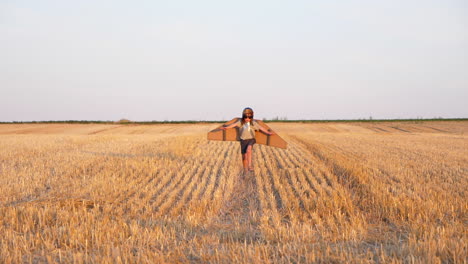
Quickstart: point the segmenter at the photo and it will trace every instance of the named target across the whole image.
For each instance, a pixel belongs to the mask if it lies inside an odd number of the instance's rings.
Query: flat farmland
[[[268,123],[288,144],[287,150],[255,145],[253,154],[254,172],[243,176],[240,150],[237,142],[207,141],[207,132],[219,124],[160,124],[156,125],[86,124],[0,124],[0,263],[303,263],[466,263],[468,254],[468,121],[463,121],[408,122]]]

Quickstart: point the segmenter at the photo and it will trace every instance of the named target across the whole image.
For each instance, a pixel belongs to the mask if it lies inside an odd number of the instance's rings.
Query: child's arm
[[[259,124],[258,125],[259,129],[263,132],[268,135],[272,135],[276,133],[272,132],[271,132],[266,129]]]
[[[239,124],[236,122],[233,123],[227,126],[222,126],[220,129],[224,130],[235,127]]]

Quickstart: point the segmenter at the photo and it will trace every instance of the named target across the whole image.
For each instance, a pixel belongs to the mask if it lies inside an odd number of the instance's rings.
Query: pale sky
[[[321,119],[398,118],[468,117],[468,4],[466,0],[305,1],[243,1],[185,1],[45,0],[0,0],[0,121],[81,120],[117,120],[124,118],[136,121],[167,120],[224,120],[239,116],[245,106],[254,108],[256,118]]]

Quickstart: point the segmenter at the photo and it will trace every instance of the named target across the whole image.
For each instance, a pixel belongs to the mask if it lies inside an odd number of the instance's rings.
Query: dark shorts
[[[249,146],[253,146],[256,142],[256,140],[254,139],[249,139],[245,140],[240,140],[241,148],[241,153],[244,154],[247,152],[248,145]]]

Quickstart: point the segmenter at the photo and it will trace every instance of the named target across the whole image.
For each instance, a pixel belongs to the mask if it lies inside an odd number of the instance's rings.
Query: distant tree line
[[[122,119],[118,121],[110,121],[88,120],[64,120],[56,121],[52,120],[48,121],[22,121],[0,122],[0,124],[188,124],[211,123],[223,123],[229,120],[196,120],[174,121],[167,120],[161,121],[131,121],[127,119]],[[261,119],[265,122],[269,122],[308,123],[339,122],[415,122],[438,121],[468,121],[468,118],[432,118],[426,119],[422,118],[410,119],[375,119],[371,118],[367,119],[332,119],[328,120],[324,119],[309,120],[305,119],[295,120],[290,120],[285,117],[276,117],[271,119]]]

